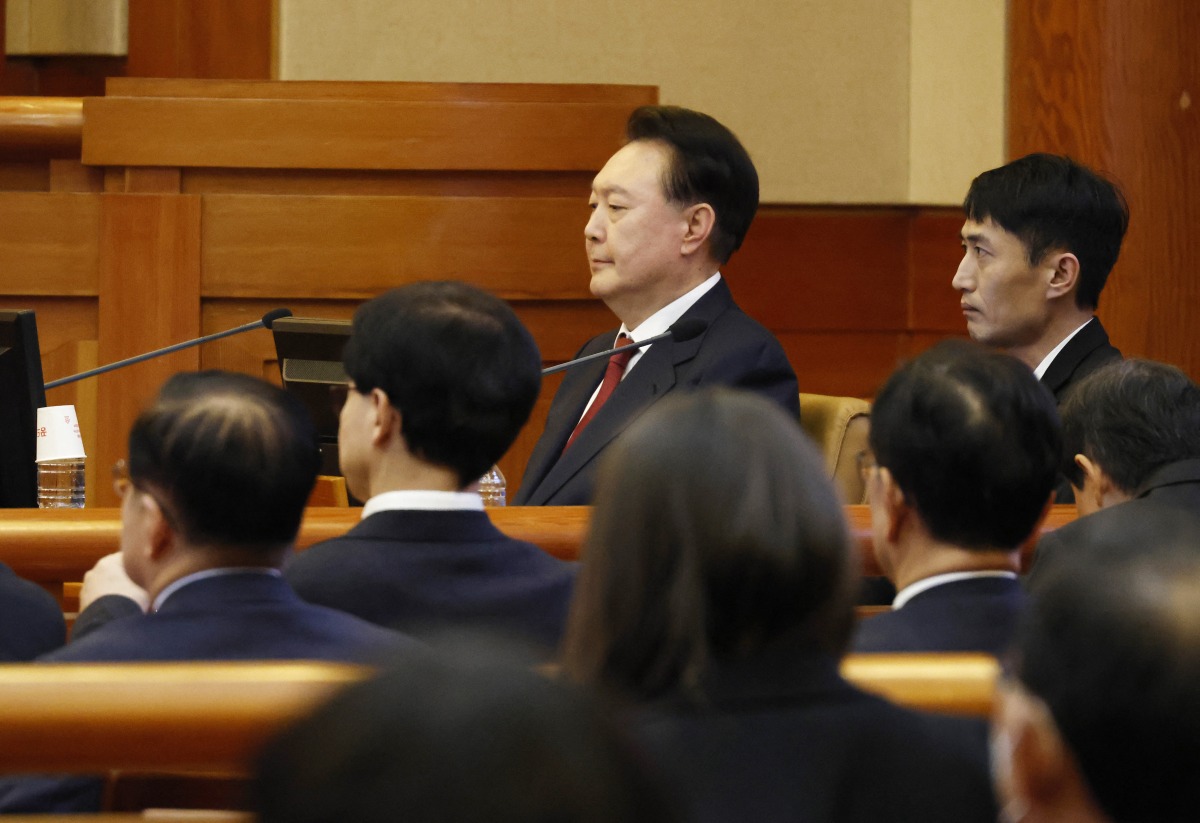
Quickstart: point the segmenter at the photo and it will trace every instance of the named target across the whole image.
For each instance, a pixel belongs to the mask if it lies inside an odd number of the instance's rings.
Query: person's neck
[[[631,295],[625,299],[618,297],[605,301],[610,310],[617,316],[627,330],[634,331],[650,317],[700,285],[717,273],[718,269],[714,263],[706,261],[702,264],[693,266],[682,276],[670,279],[669,283],[665,282],[651,294],[641,295]]]
[[[372,474],[368,499],[382,493],[396,491],[435,491],[456,492],[464,490],[456,472],[446,467],[425,462],[410,456],[406,461],[384,461]]]
[[[1009,348],[1004,351],[1027,364],[1030,369],[1036,369],[1049,353],[1077,329],[1095,316],[1090,309],[1080,309],[1073,306],[1069,309],[1063,310],[1052,316],[1051,320],[1037,340],[1027,345]]]
[[[893,547],[892,581],[897,591],[922,580],[939,575],[963,572],[1020,572],[1019,549],[969,549],[950,543],[937,540],[926,532],[915,531],[901,536],[897,546]]]
[[[204,571],[229,568],[279,568],[292,545],[288,544],[280,547],[253,549],[219,546],[199,546],[177,547],[172,550],[172,557],[162,563],[153,572],[145,588],[152,603],[161,592],[173,583],[185,577]]]

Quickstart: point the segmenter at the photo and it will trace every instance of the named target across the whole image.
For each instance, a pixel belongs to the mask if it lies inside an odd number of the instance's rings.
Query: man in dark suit
[[[474,484],[508,449],[529,415],[540,388],[540,354],[526,328],[504,302],[464,283],[419,283],[390,291],[359,307],[343,358],[351,383],[339,420],[339,458],[350,492],[366,501],[362,522],[345,535],[302,551],[284,569],[288,580],[304,599],[355,614],[372,622],[421,634],[450,627],[467,627],[505,633],[553,650],[562,631],[576,566],[556,559],[533,545],[508,538],[489,521]]]
[[[0,562],[0,662],[16,662],[27,661],[60,647],[66,640],[66,628],[61,608],[55,598],[40,586],[17,576],[8,566]]]
[[[768,396],[798,419],[798,389],[794,373],[777,339],[738,308],[718,270],[741,244],[758,208],[758,177],[749,155],[730,131],[708,115],[673,107],[643,107],[633,112],[627,125],[627,142],[594,178],[590,203],[592,213],[584,232],[591,273],[590,291],[605,302],[622,325],[589,341],[578,353],[582,356],[661,334],[679,320],[697,320],[705,330],[689,340],[661,340],[628,355],[596,360],[569,371],[555,396],[544,431],[529,460],[515,502],[522,505],[578,505],[590,503],[597,459],[614,438],[654,402],[671,392],[712,384],[742,387]]]
[[[1195,620],[1200,611],[1200,521],[1183,512],[1167,509],[1162,516],[1135,524],[1127,522],[1089,546],[1089,557],[1064,558],[1031,587],[1031,604],[1015,642],[1011,669],[997,690],[993,724],[993,774],[1005,807],[1001,820],[1052,821],[1195,821],[1200,803],[1200,689],[1200,639]]]
[[[1129,360],[1111,364],[1088,376],[1076,386],[1062,408],[1064,440],[1063,470],[1073,486],[1080,519],[1047,534],[1039,542],[1030,578],[1035,579],[1065,553],[1085,551],[1090,539],[1126,523],[1146,524],[1163,506],[1200,516],[1200,390],[1187,375],[1173,366],[1144,360]],[[1139,550],[1137,541],[1128,546],[1131,553]]]
[[[102,595],[85,611],[86,635],[39,660],[50,663],[134,661],[298,659],[368,662],[421,648],[416,641],[337,611],[303,603],[283,580],[279,568],[291,548],[319,467],[315,429],[300,403],[263,381],[240,374],[204,372],[176,375],[165,384],[155,404],[136,419],[129,436],[129,462],[120,464],[116,480],[122,500],[121,553],[129,579],[147,593],[151,610],[145,615],[134,601],[119,594]],[[0,783],[0,812],[59,811],[99,811],[102,785],[100,778],[28,778]],[[106,621],[95,620],[96,612],[105,612]]]
[[[999,655],[1006,649],[1025,601],[1017,576],[1020,547],[1047,512],[1059,464],[1061,442],[1058,416],[1052,395],[1017,359],[961,341],[945,341],[902,367],[889,379],[873,405],[867,485],[872,513],[874,548],[879,564],[898,591],[891,611],[863,620],[852,647],[855,652],[975,651]]]
[[[951,283],[961,294],[961,304],[971,339],[1007,352],[1026,363],[1061,402],[1071,384],[1120,355],[1095,315],[1102,289],[1118,256],[1129,218],[1125,201],[1116,185],[1066,157],[1034,153],[976,177],[964,201],[965,222],[961,234],[965,254]]]

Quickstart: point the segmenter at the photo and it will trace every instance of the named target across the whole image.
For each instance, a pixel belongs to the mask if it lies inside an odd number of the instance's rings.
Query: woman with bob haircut
[[[635,705],[630,715],[636,734],[669,781],[689,820],[950,821],[996,820],[986,764],[986,731],[983,722],[919,715],[860,691],[841,678],[838,667],[852,631],[860,566],[852,550],[843,510],[818,453],[796,422],[775,405],[754,395],[718,388],[666,398],[648,411],[610,447],[599,470],[593,517],[564,640],[562,669],[569,678],[608,689]]]

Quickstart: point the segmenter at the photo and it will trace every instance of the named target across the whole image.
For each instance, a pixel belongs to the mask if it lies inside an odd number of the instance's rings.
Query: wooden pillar
[[[1200,118],[1200,4],[1192,0],[1086,0],[1010,0],[1009,110],[1008,145],[1011,158],[1035,151],[1061,152],[1110,175],[1122,186],[1130,205],[1131,221],[1119,262],[1101,298],[1100,314],[1115,343],[1128,356],[1140,356],[1173,363],[1200,380],[1200,337],[1193,329],[1200,312],[1200,278],[1195,267],[1200,255]]]
[[[108,363],[200,335],[200,197],[175,194],[106,194],[103,199],[99,275],[99,362]],[[96,458],[92,461],[98,505],[116,505],[116,496],[104,481],[105,471],[125,453],[126,435],[137,414],[151,401],[161,384],[175,372],[198,370],[200,363],[198,348],[183,351],[96,377],[101,431]]]

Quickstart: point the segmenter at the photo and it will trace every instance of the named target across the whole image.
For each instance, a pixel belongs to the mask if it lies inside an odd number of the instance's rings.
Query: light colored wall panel
[[[1004,146],[1006,104],[1006,0],[911,0],[910,120],[908,201],[916,203],[949,204],[960,203],[972,179],[981,171],[999,166],[1005,161]]]
[[[128,0],[7,0],[5,8],[6,20],[5,39],[7,55],[86,55],[125,56],[128,51]]]
[[[660,87],[662,101],[708,111],[738,131],[760,167],[764,202],[903,202],[909,193],[909,86],[910,0],[768,0],[737,4],[719,0],[667,0],[635,6],[610,0],[545,0],[499,4],[474,0],[279,0],[279,75],[281,79],[324,79],[653,84]]]

